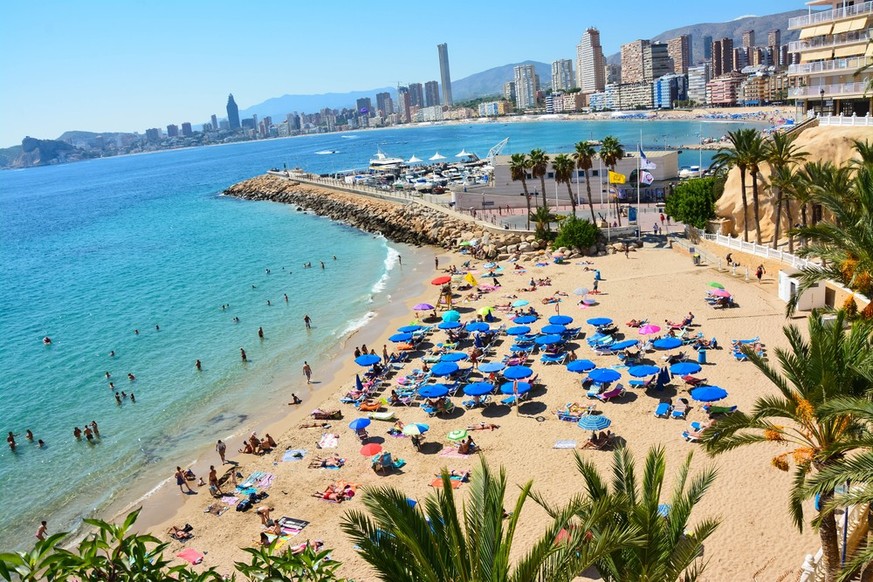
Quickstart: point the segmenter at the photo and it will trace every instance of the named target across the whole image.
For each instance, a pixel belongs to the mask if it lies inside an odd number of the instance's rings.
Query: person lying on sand
[[[169,534],[171,538],[180,541],[185,541],[190,539],[194,537],[190,530],[194,529],[189,525],[185,524],[187,525],[182,528],[175,526],[171,526],[167,533]]]
[[[467,430],[488,430],[492,431],[501,427],[495,424],[491,423],[480,422],[467,427]]]
[[[326,429],[330,428],[331,424],[324,422],[312,422],[308,423],[305,423],[297,426],[302,429],[306,428],[319,428]]]
[[[460,471],[452,469],[454,470],[449,471],[448,474],[451,477],[455,477],[462,482],[468,482],[472,473],[468,470]],[[439,474],[434,475],[439,478],[443,475]]]
[[[309,468],[339,468],[343,466],[345,462],[345,460],[336,455],[324,458],[316,457],[309,463]]]

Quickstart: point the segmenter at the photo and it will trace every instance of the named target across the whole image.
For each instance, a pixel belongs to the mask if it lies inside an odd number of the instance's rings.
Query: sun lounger
[[[625,389],[622,384],[619,383],[613,388],[596,396],[597,399],[604,402],[608,402],[614,399],[621,398],[625,393]]]
[[[507,406],[512,406],[517,405],[521,402],[527,399],[529,392],[524,392],[526,393],[515,395],[511,395],[501,400],[501,403]]]
[[[709,417],[711,418],[718,415],[729,415],[736,411],[737,407],[736,405],[730,406],[720,406],[708,404],[703,406],[703,410],[708,413]]]
[[[757,335],[756,337],[748,339],[732,339],[731,342],[732,345],[735,346],[742,344],[748,345],[758,343],[760,339]]]
[[[634,379],[629,381],[628,384],[633,388],[641,388],[645,389],[650,387],[654,385],[656,378],[654,375],[644,380],[640,379]]]
[[[679,352],[681,353],[670,355],[665,355],[662,359],[670,365],[682,362],[686,360],[686,354],[683,352]]]
[[[472,399],[463,401],[462,405],[466,409],[473,409],[479,407],[485,407],[491,404],[490,396],[486,395],[480,398],[478,403]]]
[[[674,406],[671,415],[672,418],[683,419],[686,417],[690,407],[688,400],[684,398],[680,398]]]
[[[375,412],[382,408],[384,404],[379,400],[375,400],[369,399],[358,404],[358,409],[363,412]]]
[[[387,452],[382,452],[374,457],[371,463],[372,468],[375,472],[385,474],[385,473],[397,470],[403,467],[407,463],[402,459],[393,459],[391,453]]]
[[[692,375],[686,375],[681,377],[686,385],[693,387],[704,385],[708,379],[702,378],[698,378]]]
[[[396,414],[392,411],[388,411],[384,412],[372,412],[368,414],[368,418],[374,420],[387,421],[391,421],[396,419]]]
[[[659,418],[667,418],[671,415],[672,409],[672,402],[669,400],[665,400],[660,402],[655,411],[654,415]]]
[[[542,354],[540,360],[542,362],[545,364],[562,364],[566,361],[567,357],[567,353],[566,352],[552,355],[548,354]]]
[[[699,442],[700,438],[700,434],[690,431],[686,431],[681,432],[683,437],[687,442]]]

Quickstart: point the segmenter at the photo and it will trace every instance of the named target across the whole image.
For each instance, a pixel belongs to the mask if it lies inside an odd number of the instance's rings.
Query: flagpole
[[[640,139],[638,145],[638,157],[637,188],[637,216],[638,236],[638,240],[641,240],[641,213],[640,202],[641,180],[641,168],[642,150],[641,146],[642,140],[642,131],[640,128]]]

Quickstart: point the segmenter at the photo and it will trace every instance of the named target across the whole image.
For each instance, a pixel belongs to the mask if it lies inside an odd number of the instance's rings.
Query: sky
[[[538,4],[525,0],[449,0],[445,2],[291,1],[228,2],[223,0],[156,0],[145,2],[110,0],[49,0],[37,2],[5,2],[0,27],[0,147],[18,144],[25,135],[52,140],[67,130],[138,131],[188,121],[198,127],[214,113],[223,116],[228,93],[233,93],[241,110],[280,95],[355,91],[440,78],[436,44],[448,42],[452,79],[458,79],[500,65],[527,60],[549,62],[561,58],[574,58],[576,44],[587,26],[599,27],[605,55],[618,51],[621,44],[692,23],[729,21],[743,16],[775,13],[804,7],[803,0],[659,0],[611,2],[584,0],[552,0]]]

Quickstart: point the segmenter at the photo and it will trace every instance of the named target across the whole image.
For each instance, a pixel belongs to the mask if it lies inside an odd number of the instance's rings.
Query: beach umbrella
[[[409,436],[413,436],[425,433],[429,430],[429,425],[422,423],[411,423],[404,426],[402,433]]]
[[[540,331],[545,334],[561,334],[566,331],[566,327],[563,325],[554,324],[550,324],[545,326]]]
[[[656,333],[661,330],[660,326],[647,324],[639,327],[639,334],[644,335],[648,335]]]
[[[573,322],[573,318],[569,316],[563,315],[553,315],[548,320],[550,324],[559,325],[563,325],[565,326],[570,324]]]
[[[612,344],[607,346],[613,350],[622,350],[630,348],[639,344],[639,340],[635,339],[630,339],[626,340],[623,340]]]
[[[657,349],[664,350],[671,350],[679,347],[682,345],[682,341],[680,339],[671,337],[666,337],[654,341],[652,345]]]
[[[670,368],[670,372],[675,375],[679,376],[683,376],[700,372],[702,368],[698,363],[692,362],[679,362],[681,363],[673,364]]]
[[[480,364],[478,368],[480,372],[487,373],[498,372],[504,369],[505,365],[500,362],[489,362],[487,363]]]
[[[525,299],[519,299],[511,303],[511,307],[517,308],[527,306],[529,303],[529,301]]]
[[[497,267],[497,263],[493,262],[488,262],[483,265],[483,268],[488,269],[492,269]]]
[[[450,431],[447,436],[448,439],[454,441],[458,441],[463,439],[467,437],[468,431],[464,429],[455,429],[457,430]]]
[[[459,365],[453,362],[441,362],[434,365],[431,369],[431,373],[435,376],[447,376],[459,371]]]
[[[596,299],[590,298],[586,298],[582,300],[582,305],[579,307],[586,308],[593,306],[598,304],[597,303]]]
[[[430,311],[434,309],[434,306],[430,304],[424,303],[419,303],[419,304],[414,305],[413,310],[418,311]]]
[[[456,321],[445,321],[437,325],[437,327],[442,330],[448,330],[457,329],[463,326],[461,323]]]
[[[432,280],[431,283],[433,285],[443,285],[450,282],[452,277],[448,276],[441,276]]]
[[[584,359],[579,360],[575,360],[569,363],[568,363],[566,367],[568,371],[580,373],[587,372],[597,367],[592,361]]]
[[[538,318],[534,315],[525,315],[516,318],[513,320],[515,324],[523,325],[535,322]]]
[[[669,513],[671,509],[671,505],[664,503],[659,505],[657,511],[660,516],[664,518],[669,518]]]
[[[588,376],[593,382],[600,383],[605,383],[612,382],[619,379],[621,375],[618,371],[608,368],[598,368],[591,371]]]
[[[465,330],[472,332],[481,332],[490,331],[490,327],[488,323],[482,322],[471,322],[465,325]]]
[[[563,342],[562,336],[555,334],[551,335],[546,335],[537,337],[534,341],[538,345],[551,345]]]
[[[604,317],[600,317],[596,318],[591,318],[587,320],[587,324],[597,327],[606,326],[612,323],[614,321],[610,318]]]
[[[482,316],[484,317],[489,315],[493,313],[494,309],[493,307],[489,306],[485,306],[481,308],[480,308],[477,313]]]
[[[504,377],[511,380],[517,379],[521,379],[529,377],[534,374],[533,373],[532,369],[526,366],[522,366],[512,366],[505,369],[503,373]]]
[[[470,396],[480,396],[491,393],[494,389],[494,387],[491,383],[485,382],[474,382],[476,383],[471,383],[463,387],[463,394]]]
[[[574,290],[574,294],[577,295],[582,296],[587,295],[590,291],[586,288],[582,287]]]
[[[709,287],[717,289],[724,289],[724,286],[721,284],[717,282],[709,282],[708,285]]]
[[[692,398],[696,401],[707,402],[712,402],[726,398],[728,395],[727,391],[717,386],[704,386],[698,388],[692,389],[690,393]]]
[[[671,379],[670,372],[665,365],[658,374],[656,381],[656,388],[661,389],[669,383]]]
[[[525,382],[504,382],[500,387],[500,392],[507,395],[516,394],[524,394],[532,389],[532,384]]]
[[[437,161],[446,159],[446,157],[442,155],[437,151],[434,155],[429,158],[429,161]]]
[[[414,163],[418,163],[422,162],[422,160],[414,155],[408,160],[407,159],[407,163],[411,164]]]
[[[639,365],[628,368],[628,372],[631,376],[638,377],[642,377],[651,376],[658,373],[661,369],[656,366],[652,365]]]
[[[364,367],[368,367],[378,363],[381,359],[380,357],[374,354],[364,354],[354,359],[355,363],[359,365]]]
[[[586,414],[581,417],[577,424],[578,427],[586,430],[597,431],[607,429],[611,424],[611,420],[603,415],[598,415]]]
[[[407,325],[401,327],[397,329],[398,332],[405,333],[412,333],[421,329],[422,329],[422,325]]]
[[[463,352],[450,352],[440,355],[440,362],[456,362],[464,360],[468,358],[467,354]]]
[[[449,392],[448,386],[441,384],[434,384],[430,385],[426,385],[418,390],[419,395],[425,398],[440,398],[446,396]]]
[[[725,297],[723,298],[731,297],[731,294],[727,291],[723,289],[716,289],[712,291],[710,291],[710,295],[718,297]]]
[[[365,428],[370,425],[371,421],[367,418],[358,418],[349,423],[349,428],[353,430],[360,430]]]
[[[410,333],[398,333],[389,337],[389,341],[397,343],[407,342],[413,338],[413,335]]]
[[[356,389],[359,393],[363,391],[363,384],[358,374],[356,374],[355,379],[355,385]]]
[[[383,450],[381,445],[377,443],[370,443],[363,446],[360,450],[360,454],[364,456],[371,456],[375,455],[379,453]]]
[[[442,318],[443,322],[451,322],[449,321],[455,322],[460,321],[461,315],[458,311],[454,310],[450,310],[443,313]]]
[[[515,326],[511,327],[506,330],[506,334],[511,336],[518,335],[523,335],[529,333],[532,329],[529,327],[524,325]]]

